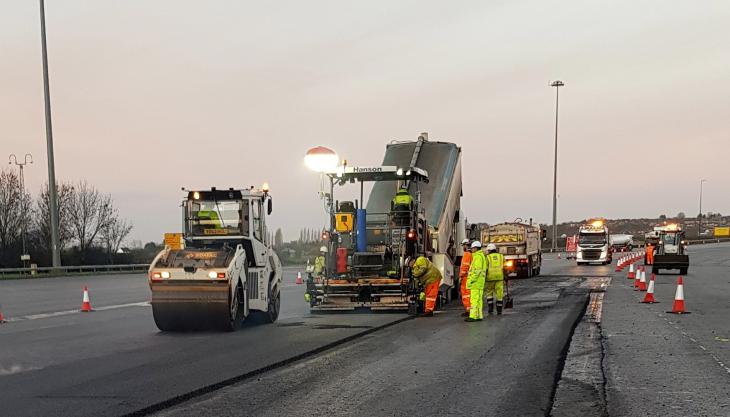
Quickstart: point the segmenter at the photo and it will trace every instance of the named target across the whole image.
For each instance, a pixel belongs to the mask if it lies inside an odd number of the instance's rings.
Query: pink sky
[[[706,177],[704,210],[730,213],[730,55],[728,51],[730,2],[543,1],[495,2],[362,1],[249,2],[49,0],[46,5],[57,175],[58,180],[86,180],[112,195],[123,216],[134,222],[133,239],[160,240],[163,232],[180,229],[180,187],[239,187],[269,182],[276,202],[272,227],[282,226],[292,239],[301,227],[321,227],[326,220],[317,197],[318,177],[304,168],[301,157],[310,146],[331,146],[354,164],[378,165],[387,141],[411,139],[428,130],[432,139],[454,141],[464,150],[464,209],[470,220],[496,222],[520,217],[551,221],[554,96],[549,80],[561,79],[567,84],[561,91],[559,221],[591,217],[640,217],[698,213],[699,180]],[[0,2],[0,157],[31,152],[36,162],[27,171],[27,186],[36,194],[47,177],[37,1]]]

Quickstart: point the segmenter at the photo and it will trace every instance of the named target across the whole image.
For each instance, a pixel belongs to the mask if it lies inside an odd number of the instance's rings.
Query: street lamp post
[[[556,88],[555,124],[554,158],[554,173],[553,196],[553,203],[552,222],[553,220],[552,247],[553,251],[557,251],[557,177],[558,155],[558,120],[559,98],[559,88],[565,85],[561,80],[556,80],[549,85]]]
[[[53,267],[57,267],[61,266],[60,252],[58,208],[57,194],[55,174],[51,112],[47,50],[44,0],[39,0],[40,9],[41,31],[42,60],[44,87],[45,121],[47,145],[48,177],[49,200],[51,235],[51,245],[52,263]]]
[[[702,205],[703,187],[703,183],[708,181],[705,179],[701,179],[700,182],[699,206],[698,227],[698,238],[699,238],[702,232]]]
[[[19,163],[15,154],[11,154],[9,157],[9,164],[14,164],[19,167],[19,178],[21,193],[22,208],[21,233],[22,250],[21,259],[25,268],[28,258],[26,251],[26,240],[27,218],[27,209],[25,196],[24,177],[24,169],[25,165],[33,163],[33,159],[31,154],[25,154],[23,163]]]

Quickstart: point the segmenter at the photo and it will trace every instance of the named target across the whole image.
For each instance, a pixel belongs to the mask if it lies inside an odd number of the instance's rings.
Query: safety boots
[[[497,315],[501,315],[502,314],[503,306],[503,301],[501,300],[497,300],[496,307]]]
[[[494,305],[493,301],[489,300],[488,299],[487,306],[487,313],[489,314],[493,314],[494,310]]]

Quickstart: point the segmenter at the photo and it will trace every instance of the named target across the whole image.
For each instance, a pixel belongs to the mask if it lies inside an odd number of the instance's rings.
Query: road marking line
[[[36,314],[28,315],[24,316],[10,317],[6,319],[6,322],[12,322],[32,320],[42,319],[63,316],[81,313],[80,308],[75,310],[69,310],[56,312]],[[113,310],[123,308],[143,306],[150,306],[149,300],[144,302],[140,302],[115,305],[98,307],[93,310],[96,311],[102,311]]]

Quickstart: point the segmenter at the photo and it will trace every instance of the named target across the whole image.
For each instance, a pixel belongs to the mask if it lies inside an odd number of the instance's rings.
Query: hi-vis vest
[[[412,198],[407,190],[403,189],[400,189],[397,193],[395,197],[393,199],[393,204],[396,205],[410,205],[412,201]]]
[[[498,252],[494,252],[487,255],[488,263],[487,276],[486,281],[498,281],[504,279],[504,274],[503,270],[504,264],[504,255]]]

